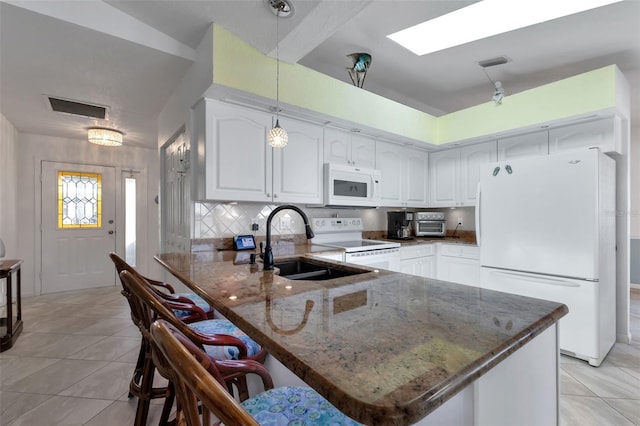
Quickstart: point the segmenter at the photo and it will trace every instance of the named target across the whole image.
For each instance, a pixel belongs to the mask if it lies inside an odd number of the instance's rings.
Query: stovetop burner
[[[311,221],[313,230],[316,236],[313,239],[313,243],[330,247],[341,248],[348,252],[370,251],[384,249],[399,248],[400,244],[396,242],[362,239],[362,233],[363,227],[361,218],[315,218]]]

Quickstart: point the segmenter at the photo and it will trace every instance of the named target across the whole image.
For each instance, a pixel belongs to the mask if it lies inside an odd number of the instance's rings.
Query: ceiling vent
[[[74,101],[66,99],[57,98],[48,96],[47,98],[53,111],[81,116],[85,117],[101,119],[107,119],[107,107]]]
[[[495,66],[505,64],[511,61],[510,57],[504,56],[500,56],[498,57],[497,57],[480,61],[478,63],[481,67],[486,68]]]

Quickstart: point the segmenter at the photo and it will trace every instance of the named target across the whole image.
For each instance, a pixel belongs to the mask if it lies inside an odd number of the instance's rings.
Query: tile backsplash
[[[227,238],[235,235],[250,234],[261,236],[266,235],[266,224],[268,216],[277,206],[273,204],[197,202],[193,205],[195,209],[194,226],[194,238]],[[386,231],[387,227],[386,212],[396,210],[391,208],[363,209],[343,209],[309,208],[298,206],[306,213],[309,218],[320,217],[356,217],[363,218],[364,231]],[[304,224],[302,218],[295,212],[291,210],[283,210],[272,220],[272,235],[285,235],[304,234]],[[474,208],[460,208],[456,209],[445,209],[447,216],[447,229],[455,228],[458,216],[464,218],[464,225],[459,230],[471,230],[475,228],[473,213]],[[258,225],[258,231],[252,231],[251,227],[254,223]],[[412,210],[425,210],[423,209],[408,209]]]

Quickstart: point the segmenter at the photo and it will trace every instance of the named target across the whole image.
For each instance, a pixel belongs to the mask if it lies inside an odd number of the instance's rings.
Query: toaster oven
[[[416,212],[414,215],[414,236],[429,236],[444,237],[446,234],[446,225],[445,214],[440,212]]]

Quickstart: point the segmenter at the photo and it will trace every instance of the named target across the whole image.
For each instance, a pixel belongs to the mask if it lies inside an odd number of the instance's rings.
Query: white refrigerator
[[[476,214],[477,239],[480,249],[481,273],[480,286],[484,288],[564,303],[569,307],[569,313],[559,321],[559,345],[563,353],[588,361],[592,366],[599,366],[615,342],[615,162],[597,149],[583,150],[525,159],[504,160],[481,167]]]

